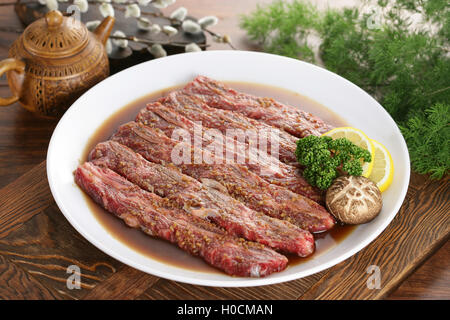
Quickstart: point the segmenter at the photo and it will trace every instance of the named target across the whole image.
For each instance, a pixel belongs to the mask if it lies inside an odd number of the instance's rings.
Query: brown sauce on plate
[[[155,260],[171,265],[191,270],[212,273],[220,273],[222,272],[210,266],[204,261],[185,252],[167,241],[151,237],[138,230],[127,227],[124,222],[102,208],[86,195],[85,196],[88,205],[101,224],[116,238],[134,250]],[[336,114],[332,112],[322,105],[313,100],[294,92],[274,87],[259,84],[236,82],[226,82],[236,90],[263,97],[270,97],[283,103],[298,106],[303,110],[311,113],[321,118],[325,121],[335,126],[345,126],[346,122]],[[182,87],[180,85],[149,94],[125,106],[111,116],[94,132],[87,145],[80,162],[86,161],[90,151],[97,143],[107,140],[121,124],[134,120],[139,110],[145,107],[148,102],[154,101],[172,91]],[[315,235],[316,243],[316,252],[309,257],[305,258],[289,255],[289,266],[309,261],[318,255],[329,250],[348,236],[356,228],[352,226],[344,226],[336,225],[333,229],[327,232]]]

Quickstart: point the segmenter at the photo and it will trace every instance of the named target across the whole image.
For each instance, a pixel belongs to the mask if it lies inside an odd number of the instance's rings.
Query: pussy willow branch
[[[104,0],[88,0],[88,4],[99,4],[108,3],[112,5],[114,9],[120,11],[124,12],[126,10],[124,6],[132,4],[138,4],[138,1],[132,0],[120,4],[112,3],[108,2]],[[141,15],[145,15],[150,16],[162,18],[166,19],[171,22],[171,24],[180,26],[181,22],[177,20],[164,15],[162,12],[149,12],[141,11]],[[229,38],[206,28],[202,28],[202,30],[210,35],[219,39],[226,39]],[[17,3],[28,3],[35,2],[38,0],[27,1],[23,2],[22,0],[17,0],[14,2],[0,3],[0,7],[1,6],[13,5]],[[159,44],[166,45],[183,46],[187,44],[181,43],[168,42]],[[228,44],[232,50],[236,50],[235,46],[228,40],[223,43]],[[126,40],[134,41],[131,38],[136,38],[134,37],[130,37]],[[210,45],[198,45],[201,47],[207,47]],[[141,41],[135,41],[136,42],[140,42],[144,43],[142,40],[146,39],[141,39]],[[157,42],[153,42],[149,40],[148,41],[152,42],[149,44],[154,44]],[[73,0],[69,2],[73,3]]]
[[[38,1],[36,0],[26,0],[28,1],[20,0],[15,0],[17,1],[12,1],[4,3],[0,3],[0,6],[5,6],[14,5],[17,3],[25,4],[34,3]],[[88,4],[105,4],[103,3],[111,4],[110,2],[103,0],[87,0]],[[136,4],[140,5],[138,1],[131,1],[133,0],[118,4],[112,4],[113,6],[118,5],[127,5]],[[73,4],[74,1],[72,0],[68,2],[72,4]]]
[[[139,38],[132,36],[124,36],[126,37],[120,36],[115,36],[111,35],[109,38],[113,39],[122,40],[126,40],[138,43],[142,43],[150,45],[156,44],[173,46],[180,47],[185,47],[187,43],[179,42],[166,42],[156,41],[145,39]],[[197,44],[198,46],[202,48],[206,48],[210,46],[211,45],[205,44]]]
[[[127,36],[123,37],[119,36],[114,36],[112,35],[108,37],[112,39],[124,40],[151,45],[156,44],[172,46],[180,47],[184,47],[188,44],[187,43],[179,42],[167,42],[156,41],[145,39],[139,38],[132,36]],[[12,27],[4,27],[0,26],[0,32],[18,33],[19,34],[23,32],[25,30],[21,29]],[[210,47],[210,45],[208,44],[197,44],[199,47],[204,48]]]
[[[226,36],[223,36],[217,33],[205,28],[202,28],[202,30],[210,34],[211,36],[216,37],[222,39],[226,38],[224,37]],[[232,41],[228,41],[224,43],[228,44],[233,50],[237,50],[231,42]]]
[[[0,6],[15,5],[13,4],[20,3],[25,4],[38,2],[36,1],[38,0],[29,0],[25,1],[21,0],[15,0],[17,1],[12,1],[5,3],[0,3]],[[87,0],[88,4],[100,4],[107,3],[111,4],[110,2],[103,0]],[[132,1],[132,0],[119,4],[122,5],[139,4],[138,1]],[[71,0],[70,3],[73,4],[73,2],[75,1]]]
[[[107,1],[101,0],[88,0],[87,2],[90,4],[105,4],[103,3],[112,4],[115,8],[115,5],[124,5],[139,4],[138,1],[129,1],[121,3],[111,3]],[[73,2],[72,0],[71,2]]]
[[[176,25],[180,25],[181,23],[179,20],[173,19],[169,17],[164,15],[162,12],[141,12],[141,15],[146,15],[166,19],[172,23],[170,24]],[[221,34],[217,33],[205,28],[202,28],[203,31],[209,34],[214,37],[221,38],[219,39],[223,39],[225,38]],[[232,43],[228,41],[224,43],[228,44],[233,50],[236,50]],[[117,9],[121,11],[125,9],[119,7]],[[115,6],[113,7],[116,8]]]

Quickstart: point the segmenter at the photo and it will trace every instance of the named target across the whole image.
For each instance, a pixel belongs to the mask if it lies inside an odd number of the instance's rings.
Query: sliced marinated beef
[[[260,244],[243,240],[226,234],[223,230],[201,218],[178,209],[168,209],[164,207],[165,200],[155,194],[143,190],[108,168],[102,168],[88,162],[79,166],[75,173],[75,181],[85,192],[104,208],[125,221],[130,227],[139,228],[150,235],[167,240],[178,245],[182,249],[194,255],[202,257],[209,264],[226,272],[231,275],[251,277],[263,277],[275,272],[285,269],[288,261],[286,257]]]

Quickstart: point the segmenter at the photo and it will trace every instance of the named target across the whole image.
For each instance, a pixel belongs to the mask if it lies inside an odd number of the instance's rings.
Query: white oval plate
[[[60,120],[51,138],[47,156],[47,172],[51,191],[59,208],[76,230],[95,246],[109,255],[132,267],[160,277],[193,284],[226,287],[267,285],[305,277],[333,266],[355,254],[376,238],[392,220],[398,211],[406,195],[410,172],[409,156],[405,142],[396,124],[386,111],[370,96],[357,86],[337,75],[319,67],[294,59],[262,53],[233,51],[210,51],[176,55],[147,62],[132,67],[110,77],[93,87],[76,101]],[[297,92],[322,104],[342,117],[349,125],[363,129],[368,135],[384,144],[390,151],[394,161],[395,173],[392,185],[383,195],[384,204],[381,214],[371,222],[360,226],[339,244],[304,263],[293,266],[264,278],[241,278],[218,274],[193,271],[162,263],[138,252],[121,242],[104,229],[89,208],[80,190],[74,183],[73,172],[78,165],[89,139],[98,127],[110,116],[118,110],[138,98],[159,90],[188,82],[198,75],[205,75],[218,80],[250,82],[274,86]]]

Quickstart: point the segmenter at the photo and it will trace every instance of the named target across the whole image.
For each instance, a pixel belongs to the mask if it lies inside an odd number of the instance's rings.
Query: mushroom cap
[[[382,197],[379,189],[374,182],[362,176],[341,176],[336,179],[326,192],[326,205],[329,211],[340,221],[347,224],[360,224],[368,222],[375,218],[381,210],[382,206]]]

